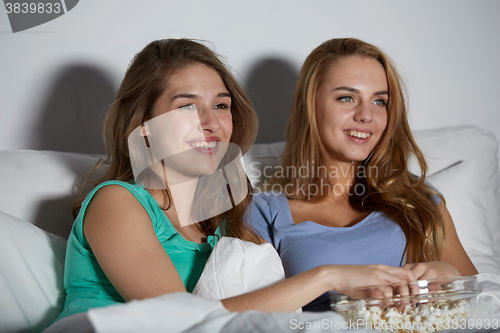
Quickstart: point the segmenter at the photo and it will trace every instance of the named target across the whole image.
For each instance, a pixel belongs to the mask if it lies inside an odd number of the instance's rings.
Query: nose
[[[220,123],[212,108],[210,107],[205,107],[199,112],[200,126],[198,129],[200,132],[207,133],[213,133],[217,132],[220,128]]]
[[[368,123],[372,121],[373,117],[372,109],[370,104],[366,102],[365,102],[358,104],[356,111],[354,115],[354,120],[357,122]]]

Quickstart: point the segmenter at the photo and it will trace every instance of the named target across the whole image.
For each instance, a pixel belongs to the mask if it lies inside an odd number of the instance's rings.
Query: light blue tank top
[[[250,213],[251,224],[256,232],[264,239],[276,248],[282,260],[286,277],[290,277],[318,266],[330,264],[335,265],[361,265],[382,264],[392,266],[399,266],[403,264],[406,242],[405,236],[399,225],[382,212],[374,212],[358,223],[350,227],[330,227],[318,224],[312,221],[306,221],[298,224],[294,224],[287,198],[282,194],[275,194],[269,192],[257,194],[253,198]],[[325,311],[330,309],[329,304],[328,294],[326,293],[304,307],[304,311]]]

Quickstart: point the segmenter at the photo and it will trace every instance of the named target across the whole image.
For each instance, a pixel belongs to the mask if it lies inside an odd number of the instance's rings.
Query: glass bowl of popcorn
[[[353,288],[344,289],[330,292],[331,309],[342,315],[350,328],[376,329],[385,332],[416,332],[420,333],[467,327],[474,309],[476,297],[478,293],[478,285],[476,276],[463,276],[465,277],[442,278]]]

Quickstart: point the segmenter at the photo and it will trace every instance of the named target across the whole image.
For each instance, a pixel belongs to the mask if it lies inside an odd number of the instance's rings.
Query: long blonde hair
[[[104,138],[107,154],[107,158],[99,163],[90,173],[102,166],[107,166],[105,175],[93,183],[94,186],[109,180],[131,181],[134,177],[128,149],[128,138],[131,132],[150,118],[156,102],[166,89],[169,76],[187,66],[198,63],[214,69],[219,73],[231,96],[231,109],[233,125],[233,130],[230,142],[239,145],[243,154],[247,151],[254,141],[257,130],[257,117],[248,98],[225,64],[218,55],[207,47],[195,41],[187,39],[164,39],[151,42],[140,52],[133,59],[116,94],[116,100],[112,105],[107,115],[104,126]],[[222,221],[226,220],[226,231],[229,235],[242,239],[259,243],[259,239],[245,223],[243,219],[243,215],[251,200],[252,189],[247,179],[249,194],[239,205],[220,215],[197,224],[198,228],[207,236],[213,234]],[[84,199],[83,186],[81,196],[73,205],[73,214],[75,218]],[[166,193],[170,205],[170,197],[167,189]]]
[[[360,177],[356,176],[355,185],[362,184],[367,189],[363,195],[353,194],[350,198],[350,205],[359,211],[382,211],[400,225],[407,239],[406,257],[408,262],[439,260],[443,252],[444,230],[442,217],[432,195],[438,194],[425,183],[427,164],[413,137],[408,123],[405,102],[400,78],[392,62],[384,53],[374,46],[354,38],[331,39],[317,47],[306,59],[301,69],[296,87],[290,116],[288,120],[286,134],[286,146],[282,160],[282,170],[287,170],[291,166],[296,170],[305,164],[320,166],[327,164],[327,152],[320,138],[317,125],[315,100],[318,88],[324,80],[332,63],[341,58],[355,56],[374,58],[381,63],[386,72],[389,94],[389,101],[387,107],[387,126],[383,135],[372,153],[361,165],[367,170],[374,166],[378,172],[375,176],[369,172]],[[333,185],[332,180],[327,173],[313,173],[304,178],[293,173],[271,178],[270,184],[290,185],[295,189],[303,185],[316,184],[320,189],[323,184]],[[320,193],[314,196],[309,193],[305,196],[298,191],[291,191],[290,199],[306,200],[306,198],[315,201],[325,197],[328,193]],[[411,174],[408,169],[409,157],[415,155],[421,170],[420,177]]]

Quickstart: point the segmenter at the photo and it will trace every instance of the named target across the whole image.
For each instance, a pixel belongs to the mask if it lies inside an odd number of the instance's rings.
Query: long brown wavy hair
[[[286,146],[282,160],[282,168],[287,171],[290,166],[297,170],[301,166],[308,165],[327,166],[327,152],[320,138],[317,125],[315,100],[318,88],[324,80],[332,63],[341,58],[357,56],[372,58],[381,63],[386,72],[389,94],[387,109],[387,126],[383,135],[372,153],[362,164],[365,170],[377,169],[376,175],[366,171],[361,178],[356,174],[355,185],[362,184],[366,190],[362,195],[353,194],[349,199],[352,207],[361,212],[382,211],[400,225],[407,239],[406,258],[408,262],[439,260],[442,256],[444,239],[444,228],[440,211],[433,199],[433,195],[441,196],[425,183],[427,164],[410,131],[401,80],[391,60],[375,46],[354,38],[331,39],[317,47],[306,59],[301,69],[296,87],[290,116],[288,120],[286,134]],[[333,182],[326,172],[314,174],[314,172],[305,177],[300,177],[294,173],[272,178],[268,184],[288,185],[296,189],[303,185],[316,184],[320,189],[322,184],[333,186]],[[288,198],[293,199],[318,201],[329,193],[322,193],[312,196],[309,192],[305,195],[296,190]],[[417,177],[409,172],[408,165],[411,155],[415,155],[422,173]]]
[[[140,52],[133,59],[116,94],[116,100],[110,108],[106,117],[103,134],[106,148],[107,158],[99,161],[95,168],[90,172],[86,182],[96,169],[106,167],[105,175],[92,183],[93,187],[107,180],[129,181],[134,179],[128,145],[128,138],[132,131],[150,119],[156,102],[164,92],[168,83],[169,76],[190,65],[199,63],[214,69],[218,72],[230,94],[233,130],[230,142],[239,146],[243,154],[249,149],[255,139],[258,121],[255,113],[247,96],[226,65],[217,54],[207,47],[195,41],[187,39],[164,39],[151,42]],[[238,205],[224,213],[197,224],[198,228],[207,236],[212,235],[220,224],[225,220],[225,233],[230,236],[257,243],[261,242],[248,225],[244,222],[243,215],[251,200],[252,188],[247,178],[248,196]],[[76,216],[84,199],[84,191],[82,186],[81,196],[73,205],[73,215]],[[167,189],[165,193],[169,200],[168,207],[170,207],[171,198]]]

